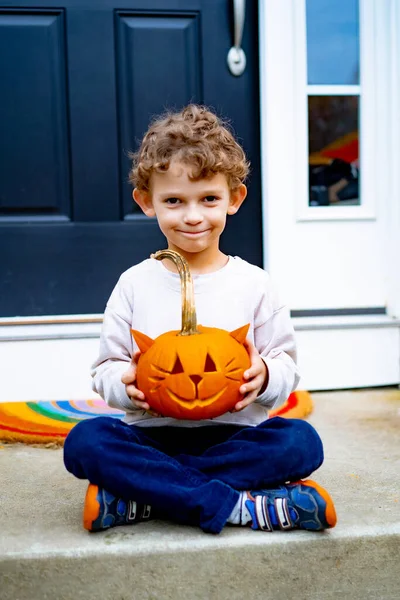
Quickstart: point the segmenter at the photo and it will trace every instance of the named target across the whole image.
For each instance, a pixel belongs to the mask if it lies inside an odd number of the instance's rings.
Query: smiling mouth
[[[186,399],[174,394],[171,390],[167,389],[166,390],[171,399],[180,404],[184,404],[187,408],[191,409],[199,406],[203,407],[211,404],[221,397],[228,387],[226,386],[223,390],[203,400],[195,398],[196,399],[190,400]]]
[[[205,230],[199,231],[186,231],[178,230],[180,234],[181,233],[187,235],[193,236],[198,235],[205,233],[209,231],[209,229]]]

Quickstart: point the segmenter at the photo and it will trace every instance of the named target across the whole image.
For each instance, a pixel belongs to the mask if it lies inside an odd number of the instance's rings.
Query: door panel
[[[71,151],[74,212],[74,221],[95,223],[101,221],[117,222],[120,218],[118,157],[118,117],[116,103],[115,75],[114,34],[112,7],[108,8],[105,2],[93,3],[93,9],[83,3],[66,1],[68,7],[66,13],[67,18],[68,38],[73,41],[69,45],[68,55],[70,126],[70,145]]]
[[[139,253],[146,259],[155,248],[162,248],[166,244],[154,220],[140,217],[140,226],[137,222],[133,228],[130,223],[117,224],[109,222],[93,224],[84,223],[54,224],[50,227],[46,224],[35,224],[27,234],[23,227],[12,227],[7,240],[7,251],[6,263],[2,270],[2,290],[10,297],[10,289],[16,291],[10,304],[13,311],[12,315],[43,315],[94,314],[103,312],[105,304],[121,272],[136,262]],[[29,263],[22,269],[20,255],[29,257]],[[40,291],[46,290],[45,298]]]
[[[64,14],[62,10],[49,12],[33,11],[20,11],[13,14],[0,14],[0,56],[5,57],[0,63],[1,100],[0,137],[2,146],[1,161],[0,207],[2,215],[55,215],[69,217],[71,212],[69,186],[69,166],[66,95],[66,76],[64,46]]]
[[[133,205],[127,180],[129,168],[128,151],[135,150],[152,117],[168,108],[177,109],[192,101],[209,105],[219,114],[229,119],[251,161],[251,175],[248,198],[238,216],[230,219],[222,241],[222,249],[261,266],[261,196],[260,192],[257,3],[247,3],[243,45],[247,58],[247,69],[241,77],[232,77],[226,65],[226,56],[234,38],[231,17],[232,3],[228,0],[132,0],[123,5],[115,0],[99,0],[95,3],[82,0],[66,0],[61,10],[48,0],[40,2],[10,0],[0,5],[0,96],[3,100],[0,118],[0,289],[0,316],[100,313],[120,273],[166,244],[154,220],[145,218]]]
[[[135,14],[119,11],[115,14],[117,45],[116,63],[117,67],[117,90],[119,105],[120,147],[121,181],[126,180],[130,165],[126,150],[132,148],[132,141],[141,139],[147,127],[149,116],[157,114],[160,110],[160,98],[166,107],[181,107],[193,98],[201,98],[201,56],[199,50],[199,14],[184,15]],[[131,186],[123,185],[123,217],[140,212],[139,206],[133,204]]]

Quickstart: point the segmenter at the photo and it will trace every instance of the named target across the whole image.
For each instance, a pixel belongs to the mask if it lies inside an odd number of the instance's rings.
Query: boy
[[[219,533],[226,523],[249,526],[264,531],[299,528],[317,530],[333,527],[336,522],[334,505],[328,493],[313,481],[299,481],[319,467],[323,460],[322,442],[316,432],[306,421],[275,418],[268,419],[268,409],[282,404],[298,383],[294,334],[287,308],[280,303],[265,271],[237,257],[227,256],[219,250],[219,241],[228,216],[238,211],[248,192],[244,183],[249,167],[242,149],[225,125],[205,107],[190,105],[178,113],[171,113],[153,122],[134,158],[130,179],[134,187],[133,198],[147,216],[156,218],[170,248],[186,257],[193,275],[198,322],[204,326],[217,327],[231,331],[250,322],[247,345],[251,361],[241,391],[244,397],[231,412],[211,420],[195,421],[165,418],[152,412],[143,394],[135,385],[138,352],[129,330],[136,329],[153,338],[166,331],[180,328],[180,281],[172,263],[148,259],[124,272],[111,295],[105,311],[98,358],[92,368],[93,387],[110,405],[126,412],[125,421],[104,417],[83,421],[73,428],[65,441],[64,456],[66,468],[77,477],[89,480],[84,509],[84,527],[90,531],[99,531],[115,525],[130,524],[156,517],[199,526],[206,532]]]

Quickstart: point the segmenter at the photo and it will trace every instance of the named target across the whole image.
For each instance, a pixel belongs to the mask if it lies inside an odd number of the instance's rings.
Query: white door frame
[[[264,263],[292,309],[333,309],[386,307],[386,315],[337,316],[293,319],[298,333],[300,368],[304,375],[301,386],[310,389],[324,389],[394,384],[400,382],[400,284],[398,270],[400,251],[400,210],[398,201],[400,152],[400,125],[397,113],[399,104],[400,0],[360,0],[361,74],[361,88],[364,93],[361,114],[362,141],[361,148],[362,205],[354,207],[308,207],[307,156],[307,105],[305,0],[264,0],[259,3],[261,138],[262,162]],[[356,272],[355,265],[347,264],[345,254],[335,264],[333,251],[330,262],[333,278],[344,282],[340,289],[331,288],[328,299],[326,283],[314,280],[314,261],[322,260],[318,253],[320,248],[327,248],[327,236],[339,237],[350,228],[357,240],[356,246],[369,253],[361,275]],[[358,277],[356,285],[352,285],[355,273]]]

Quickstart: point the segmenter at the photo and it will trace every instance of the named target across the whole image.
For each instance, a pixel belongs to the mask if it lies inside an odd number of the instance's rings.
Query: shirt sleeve
[[[136,410],[126,392],[125,387],[121,380],[121,376],[129,367],[133,351],[133,344],[130,330],[133,305],[133,291],[129,290],[121,278],[114,289],[107,304],[104,315],[100,339],[99,355],[91,367],[92,383],[92,389],[96,392],[112,407],[126,411]]]
[[[268,369],[269,377],[267,386],[263,393],[255,401],[270,409],[276,408],[285,402],[292,391],[297,387],[300,377],[297,365],[297,355],[294,328],[291,322],[289,308],[281,304],[272,290],[264,295],[256,315],[254,332],[255,346]],[[264,321],[266,311],[270,313],[269,317]]]

